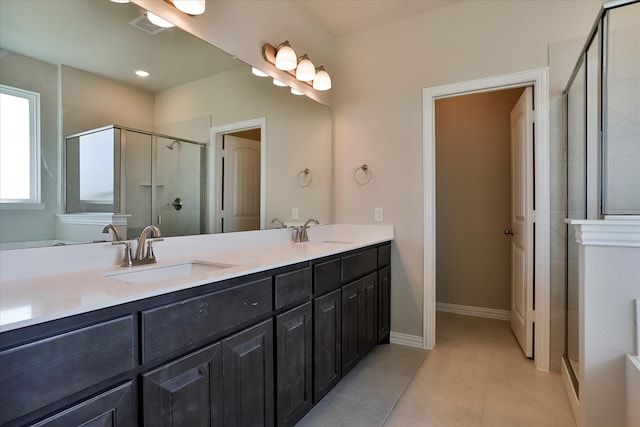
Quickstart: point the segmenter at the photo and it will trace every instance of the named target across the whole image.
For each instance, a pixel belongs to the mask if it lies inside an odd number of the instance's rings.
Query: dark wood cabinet
[[[270,270],[184,289],[5,332],[0,335],[0,427],[31,425],[43,427],[82,426],[90,427],[167,426],[293,426],[355,366],[376,343],[389,342],[390,294],[390,245],[383,244],[332,255],[312,261],[304,261]]]
[[[274,395],[273,330],[272,321],[268,320],[223,340],[223,381],[224,403],[224,425],[231,427],[274,426]]]
[[[378,321],[377,342],[380,344],[389,343],[390,337],[390,311],[391,289],[391,271],[390,266],[382,267],[378,272]]]
[[[346,375],[359,361],[366,354],[377,344],[377,308],[378,304],[377,289],[377,272],[373,272],[358,280],[342,287],[342,376]]]
[[[358,309],[358,323],[359,327],[358,346],[358,351],[360,358],[367,354],[377,343],[377,332],[378,320],[377,316],[378,300],[378,275],[376,271],[364,277],[361,281],[361,287],[359,304]]]
[[[276,342],[276,426],[292,426],[308,412],[313,405],[312,396],[312,367],[313,363],[312,344],[312,307],[310,301],[298,307],[277,316],[275,320]]]
[[[334,386],[341,380],[341,336],[342,314],[341,310],[342,302],[342,291],[338,289],[323,296],[314,299],[313,305],[314,347],[313,375],[314,381],[313,402],[317,402]]]
[[[94,427],[132,427],[137,425],[133,408],[133,387],[131,381],[121,385],[92,398],[82,402],[62,412],[56,414],[34,425],[33,427],[67,427],[71,426]]]
[[[217,343],[195,352],[143,375],[143,404],[144,426],[153,427],[185,427],[198,426],[202,427],[223,425],[222,350],[221,343]]]

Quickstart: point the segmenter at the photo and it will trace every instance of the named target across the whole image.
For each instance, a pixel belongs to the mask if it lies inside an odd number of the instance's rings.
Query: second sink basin
[[[132,271],[118,272],[105,275],[105,277],[126,282],[139,283],[150,283],[187,278],[194,276],[203,276],[209,273],[236,266],[235,265],[215,263],[203,261],[189,261],[172,265],[158,266]]]

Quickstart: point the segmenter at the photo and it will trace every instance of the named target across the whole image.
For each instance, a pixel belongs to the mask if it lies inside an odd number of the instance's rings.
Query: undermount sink
[[[302,243],[305,244],[303,245],[314,246],[332,245],[345,244],[351,244],[355,242],[349,241],[325,240],[321,240],[323,241],[310,241]]]
[[[139,283],[151,283],[200,276],[206,276],[206,274],[236,266],[234,265],[217,263],[202,261],[190,261],[176,264],[151,267],[139,270],[106,274],[105,277],[126,282]]]

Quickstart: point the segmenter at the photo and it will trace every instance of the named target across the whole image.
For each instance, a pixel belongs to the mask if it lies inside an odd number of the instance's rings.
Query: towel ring
[[[297,178],[297,183],[299,187],[304,188],[308,187],[311,185],[312,181],[312,176],[310,171],[307,167],[298,173]],[[305,185],[305,180],[309,180],[308,181]]]
[[[362,186],[367,184],[371,181],[372,177],[372,173],[367,164],[363,164],[355,169],[353,175],[354,182],[358,185]],[[360,178],[358,180],[358,176],[363,174],[367,175],[365,179]],[[362,171],[362,173],[358,175],[358,171]]]

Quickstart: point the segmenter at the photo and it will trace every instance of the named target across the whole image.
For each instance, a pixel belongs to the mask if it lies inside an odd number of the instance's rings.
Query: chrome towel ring
[[[353,173],[353,179],[356,184],[361,186],[366,185],[371,181],[372,177],[372,173],[367,164],[363,164],[355,169]]]

